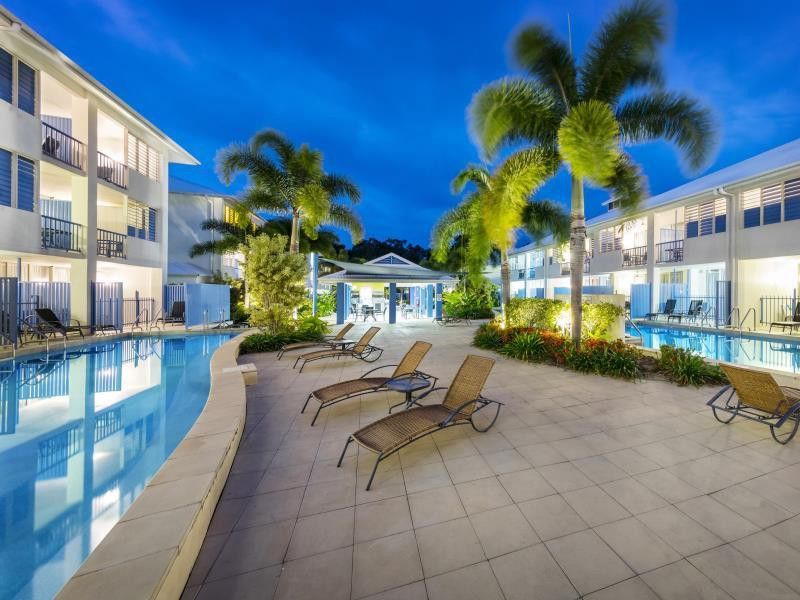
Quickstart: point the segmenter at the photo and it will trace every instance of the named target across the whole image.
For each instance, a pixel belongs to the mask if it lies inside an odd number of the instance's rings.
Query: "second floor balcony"
[[[643,266],[647,264],[648,260],[647,246],[638,246],[622,250],[622,266],[624,267]]]
[[[54,249],[69,252],[82,253],[84,249],[83,236],[84,229],[82,225],[77,223],[53,217],[41,215],[41,246],[45,249]]]
[[[82,142],[58,129],[44,122],[42,124],[42,153],[47,156],[76,169],[83,170],[85,166],[86,150],[86,146]]]
[[[124,189],[128,189],[128,169],[127,165],[108,156],[98,151],[97,161],[97,177],[114,185],[119,188]]]
[[[118,258],[126,259],[127,255],[126,248],[127,235],[99,228],[97,230],[97,257]]]
[[[663,242],[655,245],[655,254],[657,263],[678,263],[683,261],[684,253],[684,239]]]

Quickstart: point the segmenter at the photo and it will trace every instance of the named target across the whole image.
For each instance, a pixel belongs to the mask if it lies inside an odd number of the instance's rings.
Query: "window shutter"
[[[36,71],[23,62],[18,61],[18,107],[22,110],[32,115],[35,114],[36,102]]]
[[[763,209],[763,225],[777,223],[781,221],[782,184],[778,183],[768,187],[762,188],[761,196]]]
[[[703,236],[713,234],[714,202],[708,202],[703,204],[699,205],[700,221],[700,235]]]
[[[715,233],[721,233],[726,231],[726,218],[727,206],[726,199],[722,198],[717,198],[714,203],[714,229]]]
[[[1,149],[0,150],[0,205],[11,207],[12,176],[11,178],[12,164],[12,156],[11,152]]]
[[[17,190],[17,208],[29,211],[34,211],[35,187],[35,162],[26,158],[18,157]]]
[[[147,239],[150,241],[155,242],[157,229],[156,228],[156,217],[157,213],[156,209],[150,208],[148,210],[148,230]]]
[[[685,207],[686,233],[686,238],[691,238],[698,237],[699,233],[699,207],[695,205]]]
[[[0,48],[0,99],[10,103],[12,102],[13,64],[13,58],[11,54]]]
[[[800,179],[794,179],[784,183],[784,220],[787,221],[800,219]]]
[[[756,227],[761,225],[761,188],[756,188],[744,192],[742,196],[744,220],[744,228]]]

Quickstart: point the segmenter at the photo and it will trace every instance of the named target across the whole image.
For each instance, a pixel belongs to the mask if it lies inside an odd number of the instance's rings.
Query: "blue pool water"
[[[796,373],[800,372],[800,341],[779,341],[745,335],[702,332],[663,326],[639,325],[643,338],[643,346],[647,348],[658,348],[664,344],[693,350],[705,357],[720,361],[743,365],[773,369]],[[629,327],[627,333],[632,336],[639,336],[635,329]]]
[[[63,353],[0,362],[0,600],[51,599],[120,518],[196,420],[205,404],[210,386],[209,364],[212,353],[230,337],[229,333],[213,335],[126,340],[83,347]]]

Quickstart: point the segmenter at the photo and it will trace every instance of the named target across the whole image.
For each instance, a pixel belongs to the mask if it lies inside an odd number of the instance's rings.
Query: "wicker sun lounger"
[[[379,331],[381,327],[370,327],[357,342],[350,347],[341,349],[328,349],[302,354],[295,361],[293,368],[301,361],[300,373],[307,363],[318,360],[330,358],[353,358],[369,362],[374,362],[379,359],[384,349],[370,345],[372,339]]]
[[[770,374],[728,365],[720,364],[731,383],[718,392],[706,405],[711,406],[715,419],[726,424],[738,416],[768,425],[775,441],[786,445],[795,435],[800,425],[800,390],[791,387],[779,386]],[[728,414],[724,417],[720,416],[719,412]],[[777,431],[785,425],[787,429]]]
[[[375,368],[362,375],[360,378],[336,383],[316,390],[309,394],[300,413],[305,411],[310,400],[313,399],[320,403],[311,424],[313,426],[322,409],[355,397],[384,390],[390,382],[414,376],[432,380],[431,386],[435,385],[436,378],[416,370],[432,346],[429,342],[416,341],[397,365],[384,365]],[[370,376],[376,371],[392,366],[396,367],[390,376]]]
[[[339,342],[344,339],[346,335],[355,324],[348,322],[333,336],[326,336],[326,338],[322,340],[314,341],[298,342],[286,344],[279,350],[277,357],[279,361],[285,352],[310,348],[317,347],[334,347],[334,342]]]
[[[470,355],[465,358],[449,388],[434,388],[420,397],[424,397],[434,390],[447,389],[443,402],[435,405],[422,406],[389,415],[360,429],[349,436],[338,463],[339,467],[350,443],[354,441],[361,447],[378,455],[366,488],[369,490],[380,462],[406,446],[423,437],[450,426],[471,424],[477,432],[487,431],[496,421],[502,404],[482,397],[481,392],[495,362],[492,358]]]
[[[790,333],[796,328],[800,328],[800,300],[796,305],[792,315],[787,315],[787,319],[782,321],[776,321],[770,322],[769,332],[772,332],[773,327],[780,327],[782,332],[785,332],[788,327]]]

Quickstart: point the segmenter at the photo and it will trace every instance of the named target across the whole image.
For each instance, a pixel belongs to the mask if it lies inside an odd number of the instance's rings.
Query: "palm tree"
[[[632,210],[645,194],[641,172],[620,146],[662,139],[672,142],[682,151],[689,170],[699,170],[708,160],[714,145],[714,128],[710,112],[689,96],[664,90],[658,48],[665,38],[662,7],[649,0],[635,0],[619,9],[603,22],[590,42],[579,65],[570,48],[541,23],[523,27],[513,40],[513,57],[516,64],[527,72],[527,76],[507,78],[488,85],[477,93],[469,108],[469,117],[475,137],[485,156],[492,158],[503,147],[527,142],[548,151],[556,162],[566,165],[571,175],[571,231],[570,235],[572,338],[576,345],[580,343],[583,265],[585,256],[584,182],[609,190],[622,209]]]
[[[452,244],[460,236],[467,236],[466,265],[469,277],[474,280],[480,276],[494,248],[500,251],[503,310],[511,297],[508,252],[513,246],[517,230],[523,228],[536,239],[550,232],[565,238],[569,230],[569,218],[558,204],[545,200],[531,200],[530,195],[551,176],[558,165],[551,152],[535,147],[514,153],[492,171],[485,166],[469,165],[456,176],[452,183],[453,193],[461,193],[470,182],[473,188],[458,205],[443,215],[435,226],[432,235],[432,249],[435,260],[444,260]]]
[[[254,135],[248,144],[234,144],[220,151],[217,157],[217,166],[221,179],[228,185],[239,172],[246,172],[250,179],[250,187],[244,192],[242,203],[248,209],[254,211],[262,210],[289,217],[291,221],[290,253],[298,253],[300,249],[300,229],[310,238],[314,239],[320,226],[328,224],[348,230],[355,243],[363,237],[363,227],[357,214],[340,200],[348,199],[352,205],[360,202],[360,192],[357,186],[346,177],[324,172],[322,153],[304,144],[297,148],[281,134],[273,130],[264,130]]]

